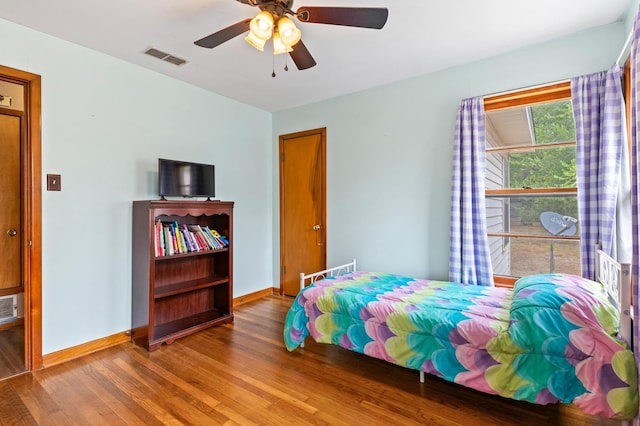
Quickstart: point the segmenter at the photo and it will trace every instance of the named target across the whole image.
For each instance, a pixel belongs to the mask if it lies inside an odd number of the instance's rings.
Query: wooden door
[[[14,288],[16,293],[22,289],[21,264],[21,245],[22,237],[21,214],[21,180],[22,112],[9,110],[0,110],[0,158],[0,169],[2,173],[2,179],[0,179],[0,224],[0,263],[0,291]]]
[[[20,216],[19,226],[7,228],[0,218],[0,239],[7,235],[7,230],[14,229],[19,232],[14,238],[18,239],[20,265],[19,278],[20,289],[3,289],[0,284],[0,295],[12,294],[24,290],[24,366],[26,371],[43,369],[42,344],[42,219],[41,208],[42,204],[41,163],[41,76],[0,65],[0,81],[3,87],[1,94],[7,95],[6,90],[16,103],[12,109],[0,108],[0,149],[0,170],[5,178],[5,167],[19,166],[19,191],[18,195]],[[10,155],[2,141],[10,134],[15,132],[14,118],[20,117],[19,132],[20,138],[19,157],[12,146]],[[5,205],[6,200],[16,197],[6,195],[5,191],[15,191],[14,185],[0,186],[1,217],[9,210]],[[0,276],[5,274],[5,265],[0,262]],[[8,86],[18,85],[17,91],[8,88]],[[5,248],[4,243],[0,243],[3,257]]]
[[[326,267],[326,215],[325,162],[326,128],[313,130],[280,136],[280,227],[281,267],[280,290],[283,295],[295,296],[299,290],[299,277],[301,272],[308,273],[319,271]]]

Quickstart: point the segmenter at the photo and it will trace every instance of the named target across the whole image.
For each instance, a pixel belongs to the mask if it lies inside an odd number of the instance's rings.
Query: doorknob
[[[17,231],[14,229],[10,229],[7,231],[7,235],[11,236],[15,236],[17,235]]]
[[[321,226],[320,228],[320,225],[314,225],[313,228],[314,231],[316,231],[320,230]]]

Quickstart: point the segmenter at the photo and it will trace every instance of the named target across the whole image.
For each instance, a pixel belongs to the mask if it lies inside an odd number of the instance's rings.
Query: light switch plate
[[[47,174],[47,190],[50,191],[61,191],[61,175],[59,174]]]

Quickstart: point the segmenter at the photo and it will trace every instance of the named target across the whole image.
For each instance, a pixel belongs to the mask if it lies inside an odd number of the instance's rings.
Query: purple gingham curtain
[[[484,104],[481,96],[461,101],[458,111],[455,138],[452,191],[451,224],[451,238],[449,268],[449,281],[478,285],[493,286],[493,280],[486,225],[484,184],[485,172],[485,145]]]
[[[619,190],[621,158],[626,129],[623,115],[624,109],[620,67],[616,64],[608,71],[574,78],[571,82],[572,98],[576,127],[576,152],[578,199],[581,245],[582,275],[590,279],[595,279],[595,245],[601,244],[602,250],[611,256],[615,226],[616,208]]]
[[[640,108],[638,94],[640,87],[640,9],[636,15],[633,30],[633,35],[631,43],[631,118],[631,166],[632,170],[631,177],[632,231],[632,263],[631,267],[632,277],[632,293],[634,317],[633,326],[633,348],[636,359],[636,363],[640,370],[640,293],[639,289],[640,273],[640,229],[639,225],[640,207],[640,129],[638,125]],[[640,426],[640,417],[635,417],[632,425]]]

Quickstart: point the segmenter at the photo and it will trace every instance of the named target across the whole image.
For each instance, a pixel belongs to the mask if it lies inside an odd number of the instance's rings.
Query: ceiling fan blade
[[[299,70],[304,70],[312,67],[316,65],[316,62],[302,41],[301,40],[293,46],[293,51],[289,52],[289,54]]]
[[[385,25],[388,17],[388,8],[369,8],[347,7],[321,7],[303,6],[298,9],[295,16],[302,22],[318,23],[367,28],[380,29]]]
[[[194,42],[197,45],[206,48],[213,48],[245,32],[249,31],[249,24],[252,19],[246,19],[214,33]]]

